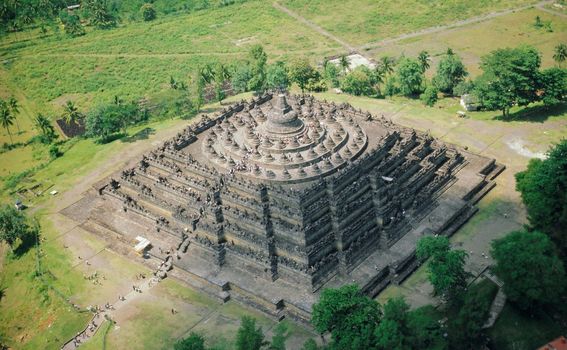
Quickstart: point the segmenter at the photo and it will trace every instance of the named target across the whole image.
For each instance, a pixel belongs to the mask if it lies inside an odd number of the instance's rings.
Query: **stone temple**
[[[213,116],[205,116],[96,187],[97,192],[65,210],[72,216],[81,206],[90,209],[85,227],[98,232],[112,232],[117,241],[131,248],[138,235],[150,241],[146,255],[169,260],[174,268],[170,273],[223,300],[231,298],[242,301],[277,317],[289,316],[301,320],[309,320],[311,307],[323,288],[356,283],[372,297],[390,283],[399,283],[416,268],[415,245],[420,236],[431,234],[451,234],[476,211],[474,204],[494,186],[494,179],[504,168],[493,160],[476,155],[437,140],[425,133],[394,124],[383,116],[374,116],[347,105],[320,101],[311,96],[274,93],[236,104]]]

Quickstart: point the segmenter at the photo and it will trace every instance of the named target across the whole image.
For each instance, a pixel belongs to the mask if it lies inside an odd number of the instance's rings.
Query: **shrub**
[[[427,106],[432,107],[438,100],[438,90],[435,86],[431,85],[426,88],[426,90],[420,96],[421,101]]]
[[[146,21],[151,21],[155,19],[156,17],[156,11],[152,3],[146,3],[141,6],[140,11],[142,15],[143,20]]]

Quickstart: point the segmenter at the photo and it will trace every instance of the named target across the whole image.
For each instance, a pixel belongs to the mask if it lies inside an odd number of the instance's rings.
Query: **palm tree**
[[[13,141],[11,133],[9,127],[14,124],[13,123],[14,117],[11,113],[10,109],[8,105],[4,100],[0,100],[0,123],[3,128],[8,132],[10,139],[11,143],[13,143]]]
[[[67,101],[67,102],[64,108],[64,118],[67,125],[69,125],[73,123],[77,124],[77,122],[82,116],[82,115],[78,110],[74,103],[71,101]]]
[[[19,114],[20,110],[19,109],[19,105],[17,101],[14,96],[11,96],[8,101],[8,105],[10,109],[16,123],[17,129],[18,129],[18,133],[20,133],[20,130],[18,121],[16,115]]]
[[[209,84],[213,82],[215,77],[215,72],[214,67],[210,64],[206,64],[206,65],[199,69],[199,77],[205,84]]]
[[[563,43],[562,43],[555,46],[553,58],[557,64],[561,67],[563,63],[567,58],[567,45]]]
[[[424,50],[419,53],[418,57],[417,57],[421,67],[423,73],[424,72],[430,67],[429,60],[430,62],[430,57],[428,52]]]
[[[348,56],[342,55],[340,58],[340,62],[339,62],[341,67],[343,71],[343,73],[346,73],[346,71],[349,67],[350,63],[347,57]]]
[[[34,122],[34,126],[46,137],[50,139],[55,135],[55,133],[52,125],[49,119],[40,113],[35,117]]]
[[[383,56],[380,58],[379,65],[380,69],[383,73],[384,75],[388,75],[394,72],[395,61],[393,57],[389,56]]]

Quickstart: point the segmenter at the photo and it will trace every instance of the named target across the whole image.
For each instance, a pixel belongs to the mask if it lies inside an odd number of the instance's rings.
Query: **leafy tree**
[[[266,79],[266,68],[267,56],[262,46],[260,45],[254,45],[250,50],[249,54],[250,60],[251,78],[248,82],[248,89],[254,91],[258,93],[263,91],[265,89]]]
[[[318,350],[320,349],[314,339],[310,338],[304,344],[302,348],[302,350]]]
[[[14,119],[15,119],[11,112],[11,111],[6,101],[0,99],[0,123],[4,129],[8,132],[10,138],[10,142],[13,143],[13,141],[11,133],[9,128],[13,125]]]
[[[256,328],[256,321],[254,318],[247,316],[243,316],[241,319],[241,325],[237,332],[236,341],[236,346],[237,350],[258,350],[264,345],[266,345],[261,327]]]
[[[553,58],[556,63],[561,67],[567,58],[567,45],[563,43],[561,43],[554,47],[554,53]]]
[[[416,252],[418,259],[423,260],[430,259],[427,265],[428,275],[429,279],[434,288],[434,294],[441,296],[451,304],[456,305],[461,301],[466,287],[466,280],[468,276],[464,269],[465,260],[467,256],[466,252],[462,250],[451,250],[448,238],[444,236],[427,236],[419,240],[417,245]]]
[[[429,53],[426,51],[424,50],[419,53],[417,58],[421,67],[422,73],[425,73],[430,66],[429,60],[430,61],[431,59]]]
[[[231,83],[233,90],[237,93],[248,91],[248,83],[252,77],[252,72],[249,63],[244,63],[242,64],[238,64],[233,70],[232,76]]]
[[[402,57],[399,62],[396,68],[396,81],[398,84],[400,93],[406,96],[416,95],[422,91],[422,84],[424,79],[422,69],[419,62],[417,60],[405,57]]]
[[[279,323],[275,328],[274,333],[271,344],[269,348],[271,350],[285,350],[286,348],[285,344],[289,334],[287,333],[288,329],[287,325],[284,323]]]
[[[436,349],[441,350],[447,346],[446,341],[442,334],[438,318],[432,315],[435,309],[430,305],[429,305],[408,312],[407,323],[408,332],[407,341],[411,349],[422,350]]]
[[[337,65],[327,61],[323,66],[324,70],[324,78],[330,82],[332,87],[339,87],[340,83],[339,79],[339,75],[340,73],[338,68]]]
[[[403,298],[394,298],[389,300],[384,306],[383,317],[375,332],[377,344],[379,349],[390,349],[394,350],[407,348],[407,341],[406,337],[409,335],[408,322],[408,316],[409,306]]]
[[[298,84],[302,91],[303,94],[307,86],[310,81],[315,81],[320,80],[320,76],[316,69],[305,59],[297,59],[292,61],[289,67],[290,80]]]
[[[360,66],[353,70],[344,77],[340,84],[341,90],[347,93],[352,94],[358,96],[370,96],[376,93],[373,87],[373,82],[371,77],[368,68]]]
[[[435,104],[438,100],[438,89],[433,85],[429,85],[425,90],[420,96],[421,101],[427,106],[431,107],[435,105]]]
[[[34,118],[34,125],[37,130],[41,133],[43,143],[49,143],[58,136],[57,135],[49,119],[40,113]]]
[[[73,124],[77,124],[79,120],[83,117],[83,114],[78,111],[78,109],[73,102],[69,100],[70,101],[67,101],[64,107],[64,119],[67,125]]]
[[[460,83],[463,82],[468,73],[459,56],[455,54],[451,54],[443,57],[439,63],[436,74],[433,79],[433,84],[441,91],[448,94],[453,93],[453,89]]]
[[[64,27],[65,33],[73,37],[81,36],[85,34],[85,31],[81,23],[80,17],[74,13],[70,13],[65,10],[61,10],[59,18]]]
[[[369,349],[373,347],[376,342],[374,334],[376,328],[380,321],[381,317],[380,305],[369,297],[362,295],[359,289],[356,285],[346,285],[337,289],[326,289],[321,293],[319,302],[313,306],[312,323],[317,331],[321,333],[330,332],[336,347],[340,349]]]
[[[514,49],[509,48],[496,50],[481,59],[481,67],[484,73],[475,80],[475,93],[483,106],[491,110],[501,110],[505,118],[509,115],[509,110],[513,105],[524,106],[537,100],[537,93],[539,73],[538,70],[540,66],[541,60],[539,52],[534,48],[527,46],[522,46]]]
[[[6,205],[0,208],[0,240],[6,243],[13,249],[18,240],[24,240],[32,232],[32,228],[28,224],[25,215],[10,205]]]
[[[567,70],[555,67],[541,71],[539,81],[542,94],[539,97],[546,106],[553,106],[564,102],[567,95]]]
[[[463,305],[459,310],[456,317],[450,317],[448,322],[449,328],[450,342],[452,348],[476,350],[484,347],[485,339],[483,336],[483,327],[489,315],[492,302],[497,291],[497,287],[492,284],[493,288],[481,288],[482,284],[475,284],[467,292],[465,296]]]
[[[516,188],[520,193],[527,210],[529,222],[532,227],[549,235],[559,248],[564,261],[567,262],[567,140],[563,140],[549,151],[545,160],[531,159],[526,170],[516,174]]]
[[[101,29],[106,29],[110,28],[115,27],[117,23],[117,19],[115,15],[110,10],[107,5],[107,0],[82,0],[83,10],[85,17],[89,19],[91,24]]]
[[[86,133],[87,137],[94,137],[98,138],[100,142],[106,142],[112,134],[118,133],[120,131],[125,132],[126,126],[137,121],[138,113],[139,112],[135,104],[122,105],[108,104],[104,104],[96,107],[87,114],[85,123]]]
[[[151,21],[155,19],[156,19],[157,15],[156,11],[152,3],[145,3],[140,7],[140,12],[144,21]]]
[[[538,231],[529,232],[525,231],[515,231],[500,239],[493,241],[491,253],[496,261],[495,271],[504,283],[504,290],[508,298],[524,309],[538,305],[558,302],[565,289],[565,272],[563,264],[556,254],[555,246],[545,234]]]
[[[386,80],[383,88],[383,92],[384,96],[390,97],[398,94],[400,90],[396,82],[396,78],[395,76],[391,76]]]
[[[290,85],[290,83],[286,67],[284,62],[279,61],[267,67],[267,75],[266,84],[267,88],[272,89],[287,89]]]
[[[175,350],[205,350],[205,340],[203,336],[199,334],[195,333],[191,333],[188,337],[177,341],[172,348]]]

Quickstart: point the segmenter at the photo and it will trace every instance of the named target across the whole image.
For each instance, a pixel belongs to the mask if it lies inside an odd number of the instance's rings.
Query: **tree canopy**
[[[475,94],[479,99],[482,105],[491,110],[502,110],[504,117],[508,116],[510,108],[515,105],[521,106],[525,106],[538,99],[537,92],[539,84],[539,69],[541,62],[541,58],[539,53],[535,48],[528,46],[521,46],[517,48],[498,49],[481,58],[481,67],[484,73],[475,80]]]
[[[452,94],[455,87],[464,80],[468,73],[460,57],[455,54],[450,54],[444,56],[439,62],[435,76],[433,78],[433,83],[441,92]]]
[[[266,86],[270,89],[287,89],[290,85],[289,77],[285,63],[281,61],[275,63],[268,66],[267,71]]]
[[[368,297],[362,294],[356,285],[347,285],[337,289],[326,289],[321,293],[319,302],[313,306],[312,319],[312,323],[317,331],[321,333],[330,332],[336,346],[341,349],[369,349],[373,347],[375,343],[374,334],[375,329],[381,318],[381,314],[380,305]]]
[[[241,325],[237,332],[236,339],[236,346],[237,350],[258,350],[264,345],[266,345],[261,327],[256,327],[256,321],[254,318],[247,316],[243,316],[241,319]]]
[[[424,78],[423,74],[422,67],[419,62],[415,59],[404,57],[402,57],[398,63],[396,67],[396,81],[399,87],[399,92],[403,95],[410,96],[418,94],[422,91],[422,86]]]
[[[199,334],[195,333],[191,333],[188,337],[177,341],[172,348],[175,350],[205,350],[205,341],[204,337]]]
[[[5,205],[0,208],[0,240],[8,244],[13,249],[18,241],[26,239],[29,234],[33,232],[31,227],[28,225],[26,216],[21,211],[17,210],[12,205]]]
[[[320,80],[320,75],[318,71],[305,59],[296,59],[290,63],[289,68],[289,73],[290,79],[294,82],[298,84],[303,93],[308,86]]]
[[[526,207],[529,221],[532,227],[549,235],[555,243],[560,248],[563,259],[567,262],[567,140],[563,140],[549,151],[545,160],[531,159],[526,170],[516,174],[516,188],[521,194],[523,202]]]
[[[555,246],[545,234],[538,231],[529,232],[525,231],[515,231],[500,239],[493,241],[491,253],[496,261],[495,271],[504,283],[504,290],[508,298],[524,309],[543,304],[557,302],[565,289],[566,276],[563,264],[556,254]]]
[[[467,256],[466,252],[462,250],[455,250],[451,249],[449,239],[444,236],[427,236],[419,240],[417,245],[416,252],[418,259],[423,260],[429,259],[427,266],[429,279],[434,288],[435,295],[441,296],[451,304],[456,304],[460,302],[466,287],[466,280],[468,276],[464,269],[465,260]]]
[[[266,69],[267,55],[261,45],[257,44],[252,47],[249,52],[250,65],[251,71],[251,77],[248,83],[248,90],[259,92],[264,91],[266,82]]]
[[[352,94],[358,96],[368,96],[375,95],[376,92],[373,86],[377,83],[374,80],[372,72],[367,68],[363,66],[360,66],[348,73],[340,83],[341,90],[347,93]]]

